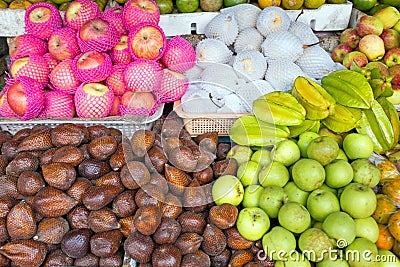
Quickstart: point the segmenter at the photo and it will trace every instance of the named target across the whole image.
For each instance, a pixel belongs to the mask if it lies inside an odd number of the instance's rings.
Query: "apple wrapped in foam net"
[[[126,89],[126,85],[123,78],[124,77],[124,73],[126,66],[125,64],[118,64],[113,66],[113,72],[107,77],[106,82],[106,86],[111,89],[114,93],[115,95],[120,96],[121,96],[125,93]]]
[[[185,93],[187,89],[189,84],[188,80],[183,74],[171,71],[168,69],[164,69],[160,87],[158,90],[154,90],[154,93],[159,101],[159,102],[163,103],[167,103],[176,101],[180,99]]]
[[[66,28],[61,28],[54,31],[50,37],[49,42],[49,53],[55,58],[59,60],[72,59],[81,52],[78,44],[77,37],[77,31],[68,27],[64,27]],[[51,45],[54,43],[65,41],[68,40],[66,46],[60,54],[60,45]]]
[[[120,114],[123,116],[125,115],[144,116],[150,116],[154,114],[157,110],[159,106],[159,102],[157,98],[153,93],[147,92],[126,92],[121,99],[121,103],[119,107]]]
[[[168,40],[167,39],[167,43],[163,57],[161,59],[162,63],[169,69],[176,72],[183,73],[195,66],[196,60],[196,54],[194,49],[190,42],[178,35]]]
[[[109,115],[113,105],[114,99],[114,95],[113,91],[106,87],[105,85],[93,83],[82,83],[78,88],[74,96],[74,100],[76,109],[76,113],[78,117],[85,118],[103,118]],[[91,89],[93,92],[89,93],[87,86],[96,86],[106,90],[102,92],[98,92],[98,88]]]
[[[51,72],[49,76],[50,82],[53,87],[57,90],[61,91],[68,94],[74,94],[81,83],[78,78],[74,74],[72,66],[73,62],[71,59],[65,59],[56,66]]]
[[[46,42],[31,34],[23,34],[16,37],[10,42],[9,47],[9,51],[11,62],[12,62],[19,58],[24,57],[35,54],[38,55],[43,55],[47,52],[48,46]]]
[[[0,114],[2,117],[11,118],[17,118],[17,114],[12,110],[8,103],[7,97],[7,93],[8,89],[7,85],[6,85],[0,94]]]
[[[130,0],[124,4],[123,13],[123,21],[125,28],[129,31],[133,30],[139,23],[144,22],[149,22],[154,24],[158,24],[160,20],[160,12],[157,3],[153,0]],[[137,7],[142,3],[139,3],[144,1],[147,6],[146,10]],[[148,11],[152,9],[153,13]]]
[[[45,97],[44,108],[38,117],[45,118],[74,118],[75,114],[74,96],[61,91],[49,91],[45,93]]]
[[[111,73],[113,68],[112,63],[110,56],[106,53],[101,53],[104,59],[104,61],[99,65],[97,67],[84,69],[82,68],[78,68],[77,65],[78,60],[86,53],[82,53],[74,58],[72,66],[73,71],[76,77],[82,82],[86,83],[95,82],[99,82],[105,80]]]
[[[87,21],[93,18],[99,17],[101,13],[101,12],[96,2],[91,0],[73,0],[75,1],[71,2],[67,9],[65,13],[65,25],[76,30],[79,30],[82,25]],[[71,10],[79,7],[75,6],[74,2],[78,2],[80,4],[79,11],[79,16],[75,16],[74,18],[70,18],[71,15],[68,14],[74,10]]]
[[[33,35],[39,38],[44,40],[48,40],[52,32],[57,29],[61,28],[63,24],[61,16],[59,10],[52,4],[44,2],[38,2],[40,3],[35,3],[28,7],[25,13],[24,19],[25,25],[25,32]],[[50,17],[45,20],[48,15]],[[37,18],[40,16],[42,18]],[[46,13],[50,12],[50,14]]]
[[[11,72],[14,73],[12,78],[17,79],[23,76],[28,77],[46,86],[49,81],[49,67],[47,61],[43,56],[37,55],[31,55],[25,58],[20,58],[13,62],[11,66]],[[26,64],[18,64],[17,61],[22,61],[24,60],[27,59]],[[19,67],[16,65],[22,65],[17,71],[12,71]]]
[[[125,68],[124,75],[124,80],[128,91],[137,91],[141,92],[158,90],[160,86],[162,75],[162,71],[159,64],[157,62],[144,59],[138,59],[131,63]]]
[[[112,24],[113,24],[117,32],[119,32],[120,35],[124,35],[128,33],[128,32],[125,27],[123,21],[123,7],[121,6],[115,6],[117,7],[108,8],[102,13],[101,18],[102,18],[108,21]]]

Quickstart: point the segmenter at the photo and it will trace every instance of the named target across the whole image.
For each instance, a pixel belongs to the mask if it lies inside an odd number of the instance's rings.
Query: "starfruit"
[[[375,99],[372,103],[371,108],[362,110],[362,116],[356,129],[360,133],[368,135],[372,139],[374,146],[374,152],[381,154],[385,153],[389,150],[395,145],[394,130],[390,121],[381,105]]]
[[[303,133],[307,131],[315,132],[318,133],[320,126],[320,121],[318,120],[304,120],[300,125],[292,126],[290,126],[288,127],[290,131],[290,135],[289,137],[293,138],[298,136]]]
[[[398,113],[396,109],[390,101],[385,98],[387,97],[381,97],[377,99],[378,103],[380,104],[389,120],[390,120],[393,129],[394,135],[394,145],[398,144],[400,132],[400,124],[399,117]]]
[[[260,120],[272,124],[287,126],[300,125],[304,121],[306,113],[305,109],[298,101],[294,96],[289,93],[285,92],[278,91],[274,91],[263,96],[254,101],[252,110],[254,115]]]
[[[310,79],[305,77],[300,76],[295,79],[292,90],[292,94],[306,110],[306,119],[315,120],[319,120],[323,119],[327,117],[333,113],[333,109],[336,101],[334,99],[323,87],[314,81]]]
[[[335,105],[334,113],[323,120],[321,122],[330,130],[337,133],[342,133],[347,132],[355,128],[360,119],[361,119],[362,113],[360,109],[348,107],[338,104]]]
[[[268,123],[258,120],[255,116],[251,115],[243,116],[236,120],[230,129],[229,133],[231,140],[240,145],[251,146],[260,146],[260,147],[273,145],[289,137],[290,132],[287,126],[280,126]]]
[[[391,97],[389,96],[393,95],[393,91],[391,82],[393,78],[393,76],[387,76],[380,78],[376,78],[369,80],[369,82],[373,91],[374,97],[375,99],[381,96],[387,97]]]
[[[372,103],[374,99],[374,95],[371,87],[366,78],[361,74],[357,72],[349,70],[339,70],[330,73],[329,75],[323,77],[321,81],[323,87],[339,104],[350,107],[366,109],[370,108]]]

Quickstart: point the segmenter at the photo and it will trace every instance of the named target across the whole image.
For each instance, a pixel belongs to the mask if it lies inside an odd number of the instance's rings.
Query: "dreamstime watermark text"
[[[261,250],[257,253],[257,258],[260,260],[265,260],[269,257],[280,261],[303,261],[306,259],[317,262],[327,259],[333,261],[342,260],[356,262],[364,261],[367,262],[394,262],[399,261],[395,255],[379,255],[370,250],[362,250],[364,251],[345,249],[348,245],[347,241],[343,239],[338,239],[336,243],[336,248],[332,248],[327,250],[322,250],[318,251],[312,250],[306,250],[300,251],[294,250],[290,251],[282,250],[271,250],[267,251]]]

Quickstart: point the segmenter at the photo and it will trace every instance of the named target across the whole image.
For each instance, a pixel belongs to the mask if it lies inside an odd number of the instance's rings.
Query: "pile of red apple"
[[[102,118],[108,116],[122,116],[128,114],[140,116],[150,116],[156,111],[160,103],[177,101],[185,92],[188,85],[187,79],[183,73],[195,65],[195,51],[188,41],[178,35],[167,40],[163,31],[158,25],[160,14],[157,4],[152,0],[129,0],[124,7],[107,8],[102,14],[96,3],[91,0],[75,0],[68,5],[63,22],[60,12],[49,3],[35,3],[25,11],[25,34],[18,36],[11,42],[9,50],[11,62],[9,78],[0,96],[0,115],[4,117],[18,118],[24,120],[38,117],[43,118]]]
[[[350,70],[355,63],[360,67],[364,67],[370,62],[380,62],[386,65],[389,71],[389,74],[394,76],[392,83],[393,90],[400,89],[400,13],[395,7],[389,6],[379,11],[373,15],[364,15],[358,19],[355,28],[349,28],[343,31],[340,36],[340,44],[335,47],[332,52],[332,57],[334,61],[339,62]]]

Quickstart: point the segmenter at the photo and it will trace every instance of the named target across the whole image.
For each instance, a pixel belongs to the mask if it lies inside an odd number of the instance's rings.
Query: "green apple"
[[[309,144],[312,140],[317,138],[321,136],[317,133],[308,131],[299,135],[297,144],[300,150],[301,156],[302,157],[304,158],[307,157],[307,149]]]
[[[268,165],[272,162],[271,155],[271,151],[266,149],[259,149],[254,152],[251,158],[251,162],[252,161],[259,163],[259,165],[263,166],[267,166]]]
[[[345,254],[348,262],[351,267],[378,267],[380,266],[378,261],[376,261],[378,253],[378,249],[374,243],[367,239],[362,237],[357,237],[352,243],[347,246],[345,250]]]
[[[311,226],[311,217],[307,209],[302,205],[296,202],[288,202],[283,204],[278,213],[278,220],[281,226],[292,232],[297,234],[301,233]]]
[[[339,151],[339,146],[335,139],[329,136],[322,136],[312,140],[311,141],[308,146],[307,151],[308,158],[316,160],[322,164],[324,166],[328,164],[337,158]]]
[[[264,187],[271,185],[274,185],[282,187],[286,185],[286,184],[289,180],[290,177],[289,172],[285,165],[279,162],[272,162],[271,164],[264,167],[261,170],[258,174],[258,180],[260,184]]]
[[[249,161],[243,163],[239,165],[237,172],[237,176],[240,180],[244,187],[245,187],[252,184],[257,184],[258,180],[259,166],[257,162]]]
[[[176,0],[176,5],[179,12],[184,13],[191,13],[196,11],[199,7],[199,0]]]
[[[332,192],[333,194],[337,195],[338,191],[337,189],[330,187],[326,184],[325,183],[323,184],[318,188],[321,189],[326,190]]]
[[[340,148],[339,151],[338,155],[336,159],[341,159],[347,161],[348,161],[348,158],[343,149]]]
[[[317,228],[322,230],[322,222],[316,221],[312,224],[312,228]]]
[[[381,178],[381,174],[380,170],[367,159],[355,159],[351,164],[351,168],[352,166],[354,174],[353,178],[353,182],[360,183],[365,185],[369,187],[373,187],[379,184]]]
[[[261,239],[265,233],[269,230],[270,225],[270,221],[268,216],[261,208],[255,207],[245,208],[240,211],[237,219],[236,226],[240,234],[245,238],[251,241],[255,241]]]
[[[387,250],[382,250],[378,249],[378,253],[380,261],[380,267],[400,267],[400,261],[398,257],[392,252]]]
[[[311,267],[311,263],[309,261],[305,256],[300,253],[296,251],[293,251],[289,257],[285,259],[276,261],[274,266],[277,267]]]
[[[336,255],[333,259],[327,258],[329,259],[324,259],[323,261],[316,263],[316,267],[350,267],[346,260],[342,259],[341,259]],[[338,258],[335,258],[336,257]]]
[[[251,148],[247,146],[238,145],[234,145],[228,152],[226,156],[226,158],[232,158],[236,159],[236,160],[239,165],[248,161],[251,159],[253,152]]]
[[[325,178],[325,183],[330,187],[334,188],[338,188],[343,187],[349,184],[353,179],[353,169],[350,163],[346,161],[341,159],[337,159],[325,166],[326,177]]]
[[[312,191],[308,197],[306,206],[312,218],[317,221],[323,221],[331,213],[336,211],[340,211],[340,206],[339,201],[336,195],[329,191],[321,189],[317,189]]]
[[[160,14],[168,14],[172,13],[173,9],[173,1],[171,0],[156,0],[156,2],[159,8],[160,12]]]
[[[265,211],[270,218],[276,218],[278,217],[278,213],[280,209],[284,204],[288,202],[288,196],[286,192],[282,187],[276,186],[268,186],[263,189],[263,190],[260,195],[259,200],[259,207]]]
[[[286,166],[290,166],[291,165],[300,159],[301,155],[300,154],[300,150],[296,143],[292,140],[287,139],[287,140],[280,141],[273,150],[272,152],[273,160],[274,161],[280,162]]]
[[[283,258],[287,258],[291,252],[296,249],[296,239],[293,233],[284,228],[280,226],[275,226],[267,233],[263,236],[262,241],[263,250],[269,258],[276,260],[283,260]]]
[[[371,138],[367,135],[356,133],[351,133],[347,135],[346,136],[343,141],[343,147],[344,151],[349,159],[368,158],[372,155],[373,151],[373,143]]]
[[[329,237],[327,235],[323,230],[316,228],[310,228],[301,233],[298,240],[298,244],[299,248],[309,260],[313,262],[317,262],[321,261],[329,256],[328,251],[333,249],[333,247]]]
[[[296,162],[293,166],[292,171],[292,178],[293,180],[299,188],[305,191],[311,191],[320,187],[324,183],[325,177],[325,171],[323,166],[316,160],[312,159],[302,158]]]
[[[231,204],[235,206],[239,205],[242,201],[244,196],[244,190],[243,186],[238,178],[234,176],[230,175],[223,175],[216,179],[212,187],[212,195],[214,202],[218,205],[225,203]]]
[[[298,187],[293,181],[289,181],[284,187],[284,189],[287,193],[289,201],[296,202],[304,206],[306,206],[308,195],[309,197],[309,192],[303,190]]]
[[[347,213],[354,218],[365,218],[371,216],[374,212],[376,208],[377,201],[376,196],[373,190],[369,187],[365,185],[358,183],[351,183],[345,187],[340,197],[340,201],[341,209]]]
[[[346,213],[341,211],[337,211],[330,214],[326,217],[322,224],[322,230],[331,238],[338,242],[338,246],[342,248],[353,242],[356,236],[356,226],[354,221],[352,217]],[[343,241],[345,243],[339,243]]]
[[[363,237],[367,239],[368,239],[374,243],[376,243],[379,237],[379,228],[377,223],[374,218],[370,217],[365,218],[355,219],[354,219],[356,226],[356,236],[359,237]]]
[[[261,193],[262,192],[264,188],[262,186],[258,185],[248,185],[244,190],[244,197],[242,203],[243,207],[258,207],[259,205],[259,200]]]

